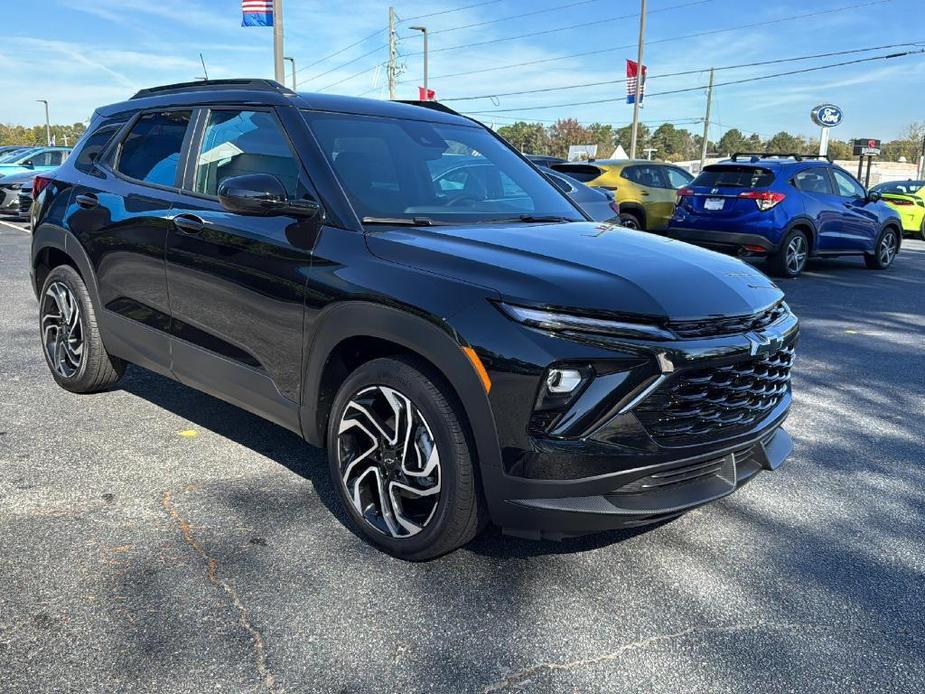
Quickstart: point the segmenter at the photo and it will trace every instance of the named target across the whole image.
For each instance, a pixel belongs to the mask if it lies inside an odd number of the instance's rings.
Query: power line
[[[794,57],[723,66],[712,68],[717,71],[760,66],[852,54],[899,47],[919,45],[923,42],[907,42],[898,44],[891,44],[873,47],[854,49]],[[550,87],[528,90],[458,97],[442,97],[440,101],[463,101],[485,99],[493,99],[499,97],[541,93],[624,83],[626,78],[617,79],[554,87]],[[680,72],[651,75],[647,75],[646,82],[653,79],[703,73],[712,69],[708,67]]]
[[[646,45],[675,41],[727,32],[759,27],[807,18],[875,5],[884,4],[892,0],[871,0],[871,1],[819,11],[757,22],[720,29],[705,31],[648,41]],[[593,50],[550,58],[540,59],[448,74],[432,76],[432,80],[471,75],[550,63],[575,58],[579,58],[622,50],[635,47],[636,43],[626,45]]]
[[[734,85],[816,71],[878,60],[884,60],[925,53],[925,49],[910,51],[866,58],[819,66],[724,82],[715,84],[714,87]],[[624,97],[611,98],[560,104],[553,104],[527,107],[523,106],[507,109],[501,109],[471,112],[480,114],[501,113],[515,111],[521,111],[544,110],[554,108],[564,108],[585,105],[591,105],[623,101]],[[704,90],[708,85],[698,85],[700,86],[650,93],[646,94],[646,97],[669,95]]]
[[[458,26],[435,30],[430,32],[431,35],[439,34],[484,26],[512,20],[519,20],[525,17],[537,15],[601,1],[599,0],[579,0],[577,1],[561,4],[550,7],[514,15]]]
[[[503,0],[488,0],[476,3],[456,8],[419,15],[400,20],[402,22],[408,22],[426,18],[448,14],[492,4],[496,4]]]
[[[317,79],[355,63],[387,47],[387,44],[383,44],[351,60],[313,76],[305,78],[297,83],[297,86]],[[363,72],[367,71],[373,68],[368,68]]]
[[[544,30],[482,41],[444,47],[430,50],[430,54],[482,46],[519,39],[532,37],[589,26],[596,26],[604,23],[637,17],[640,13],[635,13],[606,18],[600,18],[590,22],[586,22]],[[649,14],[709,3],[716,0],[693,0],[687,2],[650,11]],[[422,55],[423,51],[408,54],[409,56]]]
[[[350,49],[361,44],[387,30],[387,28],[383,27],[363,38],[345,47],[323,57],[303,67],[296,71],[298,73],[315,66],[345,52]]]

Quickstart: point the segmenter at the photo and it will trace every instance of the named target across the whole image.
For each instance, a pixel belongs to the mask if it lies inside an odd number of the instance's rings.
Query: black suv
[[[401,557],[425,560],[469,542],[489,520],[515,535],[554,538],[659,521],[729,494],[761,470],[778,468],[793,447],[781,425],[791,404],[790,373],[799,324],[772,281],[741,261],[665,238],[592,222],[527,160],[483,125],[441,107],[291,92],[273,81],[233,80],[146,89],[127,102],[99,109],[74,155],[51,176],[36,178],[32,264],[44,352],[55,381],[68,390],[85,393],[113,387],[130,361],[252,411],[328,449],[330,472],[347,513],[372,542]],[[453,158],[481,157],[493,175],[443,177]]]

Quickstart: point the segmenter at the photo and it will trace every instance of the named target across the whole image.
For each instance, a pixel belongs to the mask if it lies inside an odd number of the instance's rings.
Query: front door
[[[838,224],[838,250],[872,251],[880,229],[877,214],[868,208],[869,201],[865,190],[849,173],[834,167],[831,171],[837,196]]]
[[[182,381],[247,408],[288,427],[298,429],[297,404],[300,399],[305,288],[318,222],[289,216],[247,216],[226,211],[218,200],[219,185],[227,178],[254,173],[273,174],[283,183],[291,199],[313,198],[307,181],[281,122],[272,109],[216,108],[203,112],[193,146],[184,186],[171,213],[173,224],[167,237],[167,274],[172,320],[174,374]]]

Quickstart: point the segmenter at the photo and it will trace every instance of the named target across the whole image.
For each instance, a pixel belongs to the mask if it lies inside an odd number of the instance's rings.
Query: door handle
[[[190,234],[195,234],[200,232],[204,229],[205,225],[204,221],[200,218],[194,215],[188,214],[181,214],[174,217],[172,221],[175,226],[182,232]]]
[[[81,208],[88,209],[96,208],[99,204],[99,198],[94,194],[79,194],[74,197],[76,202]]]
[[[643,196],[648,196],[651,194],[647,191],[643,191],[645,190],[639,192]]]

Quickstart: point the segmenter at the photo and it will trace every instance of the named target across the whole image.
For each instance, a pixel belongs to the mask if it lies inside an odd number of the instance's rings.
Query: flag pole
[[[274,60],[275,80],[281,84],[285,84],[284,51],[283,2],[283,0],[273,0],[273,18],[274,40]]]
[[[636,155],[639,119],[639,113],[641,96],[643,92],[643,79],[644,41],[646,22],[646,0],[641,0],[640,24],[639,31],[636,79],[631,137],[630,151],[629,155],[631,159],[635,159]]]

